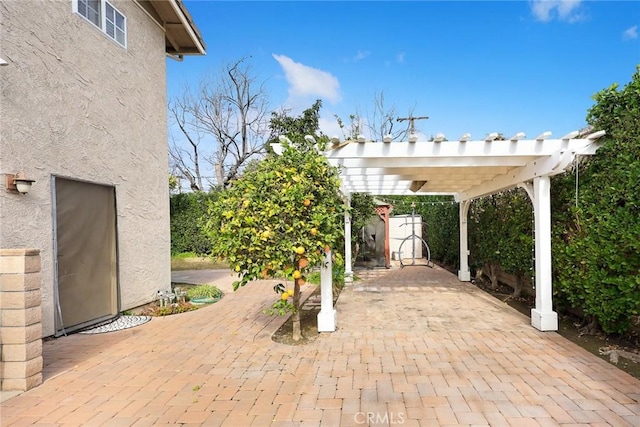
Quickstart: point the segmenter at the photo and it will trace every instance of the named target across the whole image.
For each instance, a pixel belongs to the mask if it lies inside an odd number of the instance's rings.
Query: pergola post
[[[353,279],[352,262],[352,248],[351,235],[352,231],[351,226],[351,217],[349,212],[351,205],[351,200],[348,195],[345,200],[346,209],[344,215],[344,251],[345,268],[344,277],[345,283],[351,283]]]
[[[468,232],[467,221],[468,213],[471,202],[471,200],[464,200],[459,203],[459,227],[460,237],[459,241],[460,259],[460,268],[458,272],[458,277],[460,281],[471,281],[468,259],[469,255],[468,246]]]
[[[332,268],[331,251],[327,251],[325,254],[325,259],[321,266],[321,309],[317,316],[318,328],[318,332],[334,332],[336,329],[336,311],[333,307]]]
[[[551,219],[550,180],[549,176],[541,176],[533,179],[533,197],[535,236],[535,273],[536,299],[535,308],[531,310],[531,325],[541,331],[558,331],[557,313],[553,311],[552,300],[552,275],[551,252]]]

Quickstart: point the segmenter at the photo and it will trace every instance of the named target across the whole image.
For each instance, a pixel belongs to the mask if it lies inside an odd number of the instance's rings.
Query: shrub
[[[201,284],[203,285],[194,286],[187,289],[187,296],[190,300],[198,298],[218,298],[222,297],[223,293],[220,289],[213,285]]]
[[[203,218],[207,212],[208,201],[215,201],[220,193],[215,191],[210,193],[202,192],[184,193],[171,196],[170,203],[171,249],[172,255],[183,253],[207,254],[211,245],[209,237],[203,230]]]

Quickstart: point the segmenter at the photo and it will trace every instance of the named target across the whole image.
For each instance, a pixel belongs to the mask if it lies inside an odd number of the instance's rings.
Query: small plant
[[[208,298],[221,298],[223,294],[220,289],[213,285],[202,284],[197,286],[191,287],[187,290],[187,297],[191,300],[195,299]]]
[[[165,316],[174,314],[183,313],[189,311],[196,310],[198,307],[188,302],[181,302],[177,303],[171,303],[165,306],[154,305],[145,311],[145,314],[151,316]]]
[[[277,314],[279,315],[283,315],[290,312],[295,314],[296,310],[296,306],[292,302],[294,294],[294,290],[292,289],[287,290],[283,284],[279,283],[273,287],[274,291],[275,292],[280,295],[280,296],[276,302],[272,304],[271,308],[263,310],[263,313],[271,315]]]

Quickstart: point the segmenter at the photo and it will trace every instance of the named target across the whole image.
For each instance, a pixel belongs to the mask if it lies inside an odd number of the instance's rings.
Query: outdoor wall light
[[[27,178],[26,174],[23,172],[19,172],[16,174],[5,174],[5,179],[6,187],[7,191],[17,193],[26,194],[30,191],[32,184],[35,180]]]

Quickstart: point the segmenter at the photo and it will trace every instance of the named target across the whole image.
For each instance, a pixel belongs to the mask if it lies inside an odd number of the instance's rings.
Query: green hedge
[[[631,325],[632,318],[640,313],[640,75],[639,68],[628,85],[621,90],[615,85],[601,91],[594,96],[596,103],[588,112],[587,121],[596,130],[604,130],[608,133],[600,140],[604,144],[593,157],[586,159],[578,169],[578,195],[575,194],[575,173],[554,180],[554,242],[553,249],[556,294],[570,306],[582,308],[585,314],[599,323],[605,332],[626,332]]]
[[[209,239],[202,229],[202,219],[207,213],[208,203],[217,199],[219,192],[195,192],[172,195],[170,201],[171,229],[171,249],[172,255],[187,252],[192,252],[198,254],[206,254],[210,251],[211,245]]]

